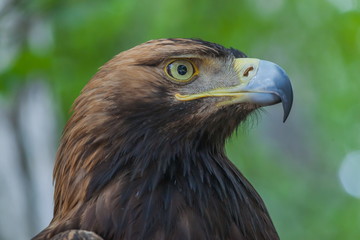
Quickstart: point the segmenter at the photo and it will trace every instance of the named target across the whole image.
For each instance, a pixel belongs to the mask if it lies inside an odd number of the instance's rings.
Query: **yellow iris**
[[[166,74],[174,80],[181,82],[186,82],[190,81],[195,74],[195,69],[193,65],[190,61],[186,60],[174,60],[169,63],[166,67]]]

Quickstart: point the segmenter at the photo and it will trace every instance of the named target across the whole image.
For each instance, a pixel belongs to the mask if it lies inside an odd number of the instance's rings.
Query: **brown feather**
[[[58,234],[54,236],[51,240],[104,240],[96,234],[92,232],[81,230],[70,230]]]

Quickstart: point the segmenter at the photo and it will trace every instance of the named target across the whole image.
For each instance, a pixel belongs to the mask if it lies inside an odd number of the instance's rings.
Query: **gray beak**
[[[292,106],[293,100],[293,93],[291,84],[289,78],[284,70],[278,65],[268,61],[260,60],[257,73],[253,77],[241,90],[248,93],[247,99],[251,102],[258,104],[262,106],[267,106],[275,104],[282,102],[283,109],[284,113],[283,121],[285,122],[290,112]]]
[[[285,122],[291,110],[293,99],[293,93],[291,84],[289,78],[284,70],[278,65],[268,61],[249,58],[238,58],[234,60],[234,69],[238,76],[239,84],[234,86],[207,91],[190,95],[186,95],[176,94],[175,97],[181,101],[187,101],[207,97],[231,97],[231,100],[219,103],[223,105],[241,103],[253,103],[262,106],[267,106],[276,104],[282,102],[283,109],[284,113],[283,120]]]

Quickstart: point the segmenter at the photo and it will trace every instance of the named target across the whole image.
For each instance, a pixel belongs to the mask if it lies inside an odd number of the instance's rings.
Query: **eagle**
[[[32,240],[57,239],[111,240],[144,239],[192,239],[241,240],[280,239],[262,199],[250,183],[226,156],[224,147],[227,139],[246,118],[261,107],[282,102],[285,122],[291,109],[293,98],[293,92],[289,78],[282,68],[271,62],[248,57],[241,51],[198,39],[187,39],[178,38],[152,40],[134,47],[117,55],[103,66],[99,70],[83,89],[73,105],[72,115],[66,125],[59,145],[54,168],[54,206],[53,219],[47,227]]]

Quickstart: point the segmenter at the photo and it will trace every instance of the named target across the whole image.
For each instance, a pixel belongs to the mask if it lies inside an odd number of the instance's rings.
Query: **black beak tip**
[[[287,119],[289,115],[292,108],[293,100],[293,92],[291,86],[290,89],[288,89],[286,96],[287,97],[286,99],[282,99],[283,110],[284,112],[283,121],[284,123]]]

